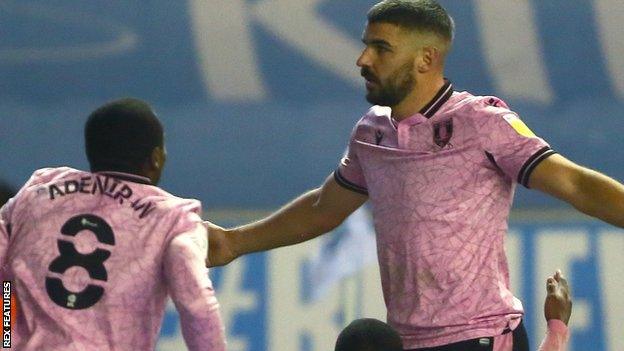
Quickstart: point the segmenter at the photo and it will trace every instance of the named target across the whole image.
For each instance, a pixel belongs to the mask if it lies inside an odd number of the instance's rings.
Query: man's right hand
[[[567,325],[571,316],[572,308],[572,302],[570,294],[570,291],[567,280],[563,276],[559,269],[554,276],[548,278],[546,283],[547,295],[544,306],[544,311],[546,320],[557,319],[562,321]]]
[[[208,232],[208,254],[206,264],[207,267],[211,267],[225,265],[238,257],[238,256],[233,248],[232,238],[225,229],[208,221],[204,221],[203,223]]]

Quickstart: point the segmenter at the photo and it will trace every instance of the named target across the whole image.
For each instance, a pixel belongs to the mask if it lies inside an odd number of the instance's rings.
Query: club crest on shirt
[[[381,142],[384,136],[384,133],[380,130],[376,130],[375,135],[375,139],[376,145],[380,145]]]
[[[441,148],[443,148],[447,146],[452,147],[450,140],[452,138],[453,130],[453,120],[451,119],[437,123],[433,124],[433,142]]]
[[[501,107],[501,100],[497,98],[490,98],[487,102],[488,105],[496,107]]]

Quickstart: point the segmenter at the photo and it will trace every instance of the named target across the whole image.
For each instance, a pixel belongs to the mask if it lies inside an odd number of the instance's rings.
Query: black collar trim
[[[453,93],[453,86],[449,80],[445,79],[445,83],[438,92],[435,96],[426,106],[421,109],[420,114],[424,115],[427,118],[431,118],[442,106],[445,102],[449,100]]]
[[[143,176],[132,174],[125,173],[121,172],[111,171],[99,171],[101,172],[96,172],[96,173],[105,175],[114,178],[127,181],[143,184],[152,185],[151,180],[148,178]]]

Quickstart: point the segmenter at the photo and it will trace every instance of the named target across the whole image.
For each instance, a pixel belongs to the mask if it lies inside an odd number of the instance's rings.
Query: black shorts
[[[404,351],[492,351],[494,344],[494,337],[483,337],[440,346],[428,348],[423,348],[408,350]],[[529,351],[529,342],[527,333],[522,320],[515,330],[512,331],[513,335],[513,351]]]

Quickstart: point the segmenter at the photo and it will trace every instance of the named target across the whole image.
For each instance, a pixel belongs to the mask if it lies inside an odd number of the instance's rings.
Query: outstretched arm
[[[209,265],[213,266],[226,264],[240,255],[258,251],[262,251],[295,244],[309,240],[334,229],[367,200],[367,196],[344,188],[335,181],[333,175],[326,179],[323,185],[300,196],[273,214],[257,222],[228,230],[206,223],[208,227],[210,240]]]
[[[539,190],[567,202],[580,211],[587,214],[619,227],[624,227],[624,185],[615,180],[600,173],[578,165],[557,154],[549,157],[539,163],[531,174],[529,181],[529,187]]]
[[[565,350],[568,342],[569,336],[567,325],[571,316],[572,304],[568,283],[560,271],[557,271],[554,276],[548,278],[546,282],[547,295],[544,305],[544,314],[548,324],[547,334],[538,351],[558,351]]]

